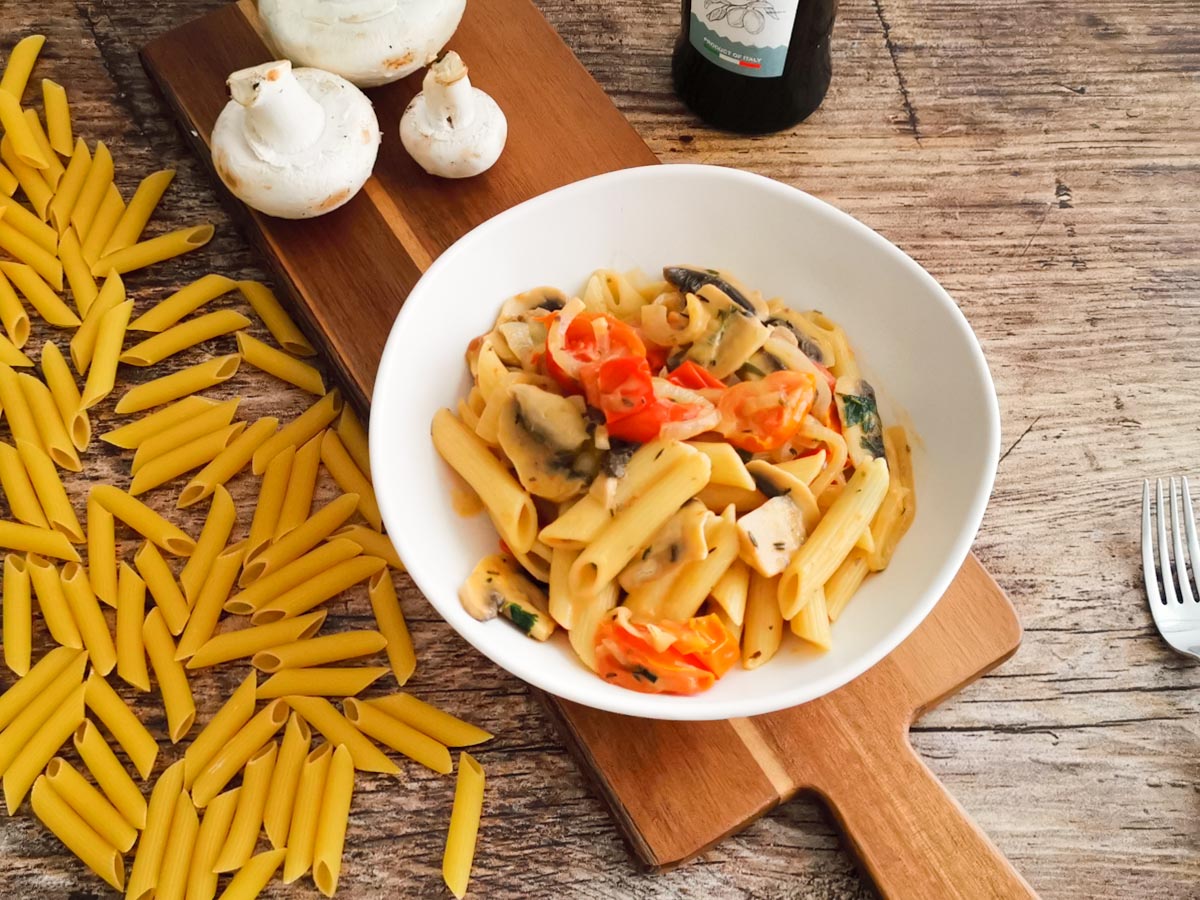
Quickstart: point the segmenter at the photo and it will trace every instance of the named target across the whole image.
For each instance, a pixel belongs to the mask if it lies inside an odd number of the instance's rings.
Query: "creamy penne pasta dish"
[[[431,429],[437,450],[478,496],[501,537],[498,552],[481,560],[459,592],[464,608],[479,621],[502,616],[534,640],[546,640],[561,627],[581,661],[610,683],[643,692],[690,694],[708,689],[737,663],[750,670],[770,660],[788,632],[819,651],[831,647],[831,626],[867,575],[884,569],[916,512],[907,433],[881,423],[874,390],[862,376],[842,329],[818,311],[799,312],[714,269],[670,266],[657,281],[637,273],[595,272],[578,298],[545,286],[506,299],[491,330],[471,342],[465,355],[474,386],[454,411],[440,410]]]

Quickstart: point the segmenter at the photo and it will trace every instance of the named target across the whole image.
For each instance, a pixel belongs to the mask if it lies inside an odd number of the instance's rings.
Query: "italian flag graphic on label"
[[[782,74],[799,0],[691,0],[690,41],[695,48],[722,68],[754,77],[776,77]]]

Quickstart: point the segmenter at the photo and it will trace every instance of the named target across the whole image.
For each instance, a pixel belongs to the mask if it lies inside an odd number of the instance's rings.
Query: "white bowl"
[[[708,720],[766,713],[806,702],[842,686],[880,660],[915,629],[949,585],[969,551],[990,494],[998,457],[999,421],[995,392],[981,348],[960,310],[931,276],[897,247],[847,214],[799,190],[750,173],[698,165],[659,165],[604,174],[536,197],[477,227],[442,254],[414,287],[393,327],[377,375],[370,426],[371,457],[376,489],[387,529],[416,584],[437,610],[467,641],[503,668],[542,690],[581,704],[622,714],[665,719]],[[833,628],[833,648],[824,655],[804,648],[789,634],[776,658],[753,672],[736,668],[705,693],[688,697],[642,694],[606,683],[579,663],[562,634],[543,644],[531,640],[501,619],[481,624],[461,609],[457,590],[481,557],[496,550],[498,538],[486,516],[464,519],[453,510],[451,480],[430,439],[430,422],[438,407],[453,407],[470,386],[463,355],[469,340],[490,328],[504,298],[543,283],[576,292],[594,268],[657,270],[680,262],[729,270],[748,285],[801,309],[820,309],[843,326],[868,378],[877,389],[884,424],[900,422],[911,426],[918,513],[887,571],[868,579]]]

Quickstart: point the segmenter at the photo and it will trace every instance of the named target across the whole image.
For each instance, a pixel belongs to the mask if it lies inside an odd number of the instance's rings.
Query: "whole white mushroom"
[[[487,93],[471,85],[466,66],[456,52],[450,51],[430,67],[423,81],[423,90],[410,103],[400,121],[400,135],[404,148],[427,173],[448,178],[464,178],[483,173],[497,161],[505,145],[507,136],[507,120],[502,110]]]
[[[463,15],[466,0],[259,0],[258,13],[278,52],[301,65],[317,67],[340,75],[361,87],[372,87],[397,80],[432,62],[454,33]]]
[[[236,71],[227,80],[232,98],[220,114],[212,130],[212,160],[218,175],[232,193],[252,208],[271,216],[292,219],[313,218],[340,207],[356,194],[371,174],[380,142],[379,126],[371,103],[360,90],[338,75],[312,68],[292,69],[290,61],[280,60]]]

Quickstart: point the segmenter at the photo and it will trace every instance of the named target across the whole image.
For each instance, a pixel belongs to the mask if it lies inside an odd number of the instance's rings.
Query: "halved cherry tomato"
[[[572,320],[566,329],[564,344],[565,351],[583,366],[613,358],[646,357],[646,347],[637,333],[631,326],[608,314],[592,313],[581,313]],[[563,370],[550,353],[546,353],[544,358],[548,374],[568,393],[580,393],[580,382]],[[608,352],[600,352],[593,323],[597,319],[604,319],[607,327]],[[555,313],[545,319],[548,327],[559,313]]]
[[[760,380],[742,382],[728,389],[718,403],[721,416],[719,430],[728,442],[736,447],[752,452],[762,452],[776,449],[792,438],[799,429],[815,397],[815,386],[813,376],[807,373],[785,370],[772,373]]]
[[[646,349],[646,354],[648,363],[652,372],[656,374],[662,371],[666,365],[669,356],[672,348],[661,346],[643,338]]]
[[[601,362],[588,364],[582,367],[581,377],[587,402],[604,413],[608,424],[641,411],[654,401],[654,394],[650,368],[644,357],[618,357]]]
[[[717,616],[710,615],[681,622],[658,622],[651,625],[634,623],[626,617],[615,616],[602,623],[597,631],[595,648],[598,673],[607,681],[635,691],[650,693],[694,694],[707,689],[735,663],[739,656],[737,643]]]
[[[726,387],[723,382],[718,379],[705,369],[693,361],[687,360],[669,374],[666,379],[682,387],[692,390],[700,390],[709,388],[722,389]]]

